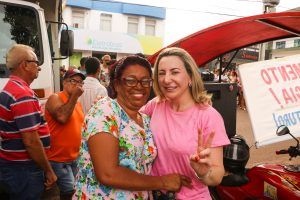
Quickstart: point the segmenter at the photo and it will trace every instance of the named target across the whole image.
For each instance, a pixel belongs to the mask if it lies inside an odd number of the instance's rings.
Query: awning
[[[200,67],[212,60],[226,53],[255,44],[266,42],[279,39],[294,37],[300,37],[300,12],[283,12],[281,13],[275,13],[265,14],[241,18],[222,23],[202,30],[175,42],[167,47],[179,47],[188,51],[195,60],[198,66]],[[148,60],[153,64],[157,56],[162,49],[149,57]]]

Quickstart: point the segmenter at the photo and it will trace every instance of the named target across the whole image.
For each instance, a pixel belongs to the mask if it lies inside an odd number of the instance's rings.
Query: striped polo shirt
[[[9,80],[3,89],[0,94],[0,135],[1,139],[0,152],[0,159],[3,161],[18,161],[25,162],[32,161],[29,155],[24,146],[21,133],[29,134],[33,131],[37,131],[45,149],[49,149],[50,145],[50,136],[48,127],[43,115],[39,101],[33,91],[25,81],[20,78],[16,76],[11,75]]]

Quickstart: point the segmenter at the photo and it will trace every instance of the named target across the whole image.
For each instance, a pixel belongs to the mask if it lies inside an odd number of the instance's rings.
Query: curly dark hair
[[[151,64],[145,59],[139,56],[135,55],[131,55],[129,56],[123,57],[122,59],[118,60],[115,64],[111,66],[110,71],[110,82],[108,87],[109,95],[111,98],[115,98],[117,97],[117,93],[114,87],[114,85],[115,81],[119,81],[126,67],[133,65],[139,65],[145,68],[146,68],[152,78],[152,75]]]

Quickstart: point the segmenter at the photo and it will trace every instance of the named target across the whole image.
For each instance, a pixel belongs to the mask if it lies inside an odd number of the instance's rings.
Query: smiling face
[[[183,61],[177,56],[164,56],[160,61],[158,65],[158,82],[159,88],[163,94],[165,98],[166,98],[172,101],[173,100],[177,100],[181,98],[184,98],[188,96],[190,97],[191,95],[188,84],[192,81],[191,80],[185,68]]]
[[[120,78],[120,80],[116,81],[115,86],[116,91],[118,95],[117,96],[118,103],[124,108],[129,110],[138,111],[146,102],[150,94],[150,91],[151,87],[143,87],[142,84],[145,86],[148,85],[144,82],[151,79],[151,77],[148,70],[144,67],[140,65],[136,64],[135,65],[131,65],[126,67],[123,72]],[[138,82],[136,85],[132,83],[133,80],[137,80]]]

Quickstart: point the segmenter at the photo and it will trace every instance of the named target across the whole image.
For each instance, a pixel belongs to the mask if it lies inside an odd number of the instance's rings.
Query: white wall
[[[276,44],[277,42],[286,41],[285,49],[286,48],[293,48],[294,46],[294,40],[299,39],[300,39],[300,37],[297,37],[293,38],[285,39],[273,41],[273,49],[276,49]]]
[[[296,38],[291,38],[279,40],[273,41],[273,49],[271,54],[273,55],[271,57],[272,59],[284,57],[286,56],[289,56],[297,54],[300,54],[300,47],[296,48],[294,46],[294,40],[299,39],[300,39],[300,37],[294,37]],[[276,49],[276,42],[280,42],[282,41],[286,41],[286,43],[285,48],[281,49]]]
[[[65,7],[64,11],[63,9],[63,15],[62,13],[63,19],[63,21],[70,26],[72,25],[72,11],[71,7]]]
[[[279,58],[280,58],[293,55],[300,54],[300,49],[296,50],[286,50],[276,51],[272,51],[272,59]]]
[[[112,32],[125,33],[127,33],[127,27],[128,21],[127,19],[129,15],[125,15],[118,13],[104,12],[96,10],[88,10],[82,9],[83,10],[84,10],[85,15],[84,24],[84,28],[90,30],[100,30],[100,17],[101,13],[111,14],[112,16]],[[73,8],[68,6],[64,8],[63,15],[64,22],[68,24],[70,26],[72,26],[72,9],[79,10],[80,10],[80,8]],[[164,37],[164,35],[165,21],[160,19],[156,19],[156,37]],[[146,17],[144,16],[138,16],[139,18],[139,23],[138,34],[141,35],[145,35],[145,21]]]

